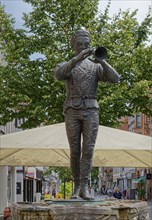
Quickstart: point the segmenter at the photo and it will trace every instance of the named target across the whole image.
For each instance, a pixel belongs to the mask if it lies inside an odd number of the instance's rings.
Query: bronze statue
[[[73,34],[71,41],[72,46],[75,51],[76,55],[72,59],[67,62],[60,63],[56,68],[55,73],[55,77],[59,80],[64,80],[66,88],[67,94],[66,99],[64,103],[64,109],[66,129],[68,139],[70,147],[70,161],[74,184],[74,195],[70,198],[76,199],[81,197],[86,200],[94,199],[90,195],[88,191],[88,183],[89,177],[92,167],[92,160],[94,148],[95,143],[97,135],[99,123],[99,107],[96,98],[97,90],[97,86],[99,81],[115,83],[119,83],[119,76],[117,72],[104,60],[104,56],[100,58],[100,51],[96,51],[90,47],[90,34],[87,30],[81,29]],[[88,59],[91,54],[97,55],[96,59],[99,63],[95,63]]]

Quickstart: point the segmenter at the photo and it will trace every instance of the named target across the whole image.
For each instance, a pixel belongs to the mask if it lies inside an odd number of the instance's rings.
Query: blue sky
[[[152,7],[152,0],[111,0],[110,14],[111,15],[115,14],[116,13],[121,9],[122,11],[126,11],[125,10],[130,8],[131,11],[135,11],[133,10],[138,9],[137,17],[139,22],[141,23],[144,19],[145,18],[148,11],[148,8],[151,7]],[[102,9],[102,6],[104,9],[107,4],[108,0],[100,0],[99,7],[100,8]]]
[[[123,11],[130,8],[131,11],[134,11],[136,9],[138,9],[137,18],[140,24],[143,21],[146,16],[149,7],[152,7],[152,0],[111,0],[111,4],[109,12],[110,12],[110,16],[112,16],[115,14],[117,14],[120,9]],[[0,0],[1,3],[5,5],[5,11],[10,14],[12,14],[12,17],[14,17],[16,21],[15,27],[18,28],[22,28],[23,24],[22,15],[23,17],[23,12],[29,13],[32,9],[30,5],[30,4],[25,3],[23,0]],[[107,7],[108,1],[109,0],[99,0],[99,10],[102,12],[104,12],[106,5]],[[37,58],[44,57],[38,53],[33,54],[35,55],[31,55],[31,59],[35,59]],[[152,40],[151,38],[150,42]]]
[[[120,8],[124,11],[129,8],[133,11],[133,10],[138,9],[138,12],[137,17],[139,22],[143,22],[142,21],[145,17],[148,11],[148,7],[151,6],[152,8],[152,0],[111,0],[110,14],[111,16],[119,11]],[[24,0],[1,0],[1,3],[5,5],[6,8],[5,9],[7,13],[12,14],[12,15],[16,20],[16,27],[21,28],[23,23],[22,19],[22,13],[25,12],[30,12],[31,10],[31,6],[23,1]],[[99,10],[104,11],[105,8],[108,2],[108,0],[100,0],[99,6]]]

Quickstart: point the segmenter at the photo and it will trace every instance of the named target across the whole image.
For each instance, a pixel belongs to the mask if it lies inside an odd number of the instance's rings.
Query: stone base
[[[79,200],[81,201],[73,200],[56,200],[48,202],[35,203],[29,204],[13,204],[12,207],[13,220],[70,220],[125,220],[149,220],[148,209],[147,203],[142,201],[119,200],[115,200],[111,199],[112,200],[99,200],[89,201]]]

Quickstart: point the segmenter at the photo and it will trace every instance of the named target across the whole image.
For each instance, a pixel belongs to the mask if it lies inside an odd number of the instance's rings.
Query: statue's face
[[[86,36],[79,36],[81,37],[77,37],[74,45],[74,49],[77,55],[78,54],[81,52],[81,51],[90,47],[90,38]]]

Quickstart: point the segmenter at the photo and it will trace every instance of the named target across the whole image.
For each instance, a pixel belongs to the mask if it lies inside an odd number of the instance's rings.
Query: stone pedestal
[[[12,206],[13,220],[70,220],[125,220],[149,220],[148,210],[147,203],[142,201],[133,201],[123,200],[119,201],[115,200],[108,200],[92,201],[86,202],[88,201],[81,201],[61,200],[59,201],[54,201],[47,203],[43,203],[21,204],[13,204]]]

